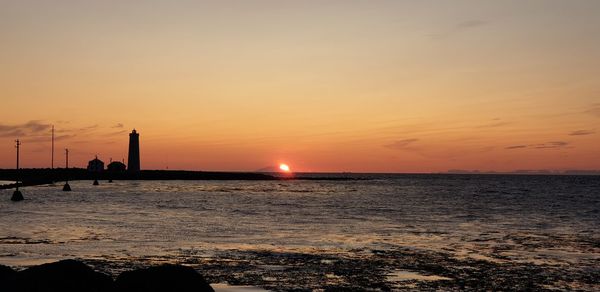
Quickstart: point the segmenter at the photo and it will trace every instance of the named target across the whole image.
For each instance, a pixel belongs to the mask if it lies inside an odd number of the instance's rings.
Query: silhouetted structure
[[[98,159],[97,155],[94,159],[88,162],[87,170],[91,172],[102,172],[104,169],[104,162]]]
[[[70,191],[72,190],[68,182],[67,181],[63,187],[63,191]]]
[[[17,177],[16,184],[16,189],[11,197],[11,200],[14,201],[20,201],[24,200],[24,198],[22,194],[19,190],[19,180]],[[14,142],[16,142],[16,168],[17,174],[19,171],[19,152],[21,143],[18,139]]]
[[[118,161],[114,161],[107,165],[107,171],[112,172],[125,172],[126,170],[126,165],[123,163]]]
[[[117,161],[112,161],[112,157],[111,159],[111,163],[107,166],[107,171],[109,174],[109,183],[112,183],[115,176],[122,176],[123,172],[124,174],[126,170],[126,166],[124,163]]]
[[[52,132],[51,155],[51,169],[54,169],[54,142],[55,138],[54,125],[52,125]]]
[[[72,190],[68,182],[68,178],[69,177],[65,178],[65,185],[63,187],[63,191],[70,191]],[[67,149],[65,149],[66,162],[66,166],[65,168],[67,175],[68,173],[68,158],[69,150]]]
[[[128,162],[128,166],[127,170],[130,172],[139,172],[140,170],[140,164],[139,141],[139,134],[135,131],[137,130],[133,129],[132,133],[129,134],[130,138],[129,143]]]

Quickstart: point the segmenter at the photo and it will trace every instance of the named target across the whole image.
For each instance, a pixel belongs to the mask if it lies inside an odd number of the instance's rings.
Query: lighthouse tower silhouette
[[[130,138],[129,141],[128,164],[127,169],[130,172],[139,172],[140,170],[140,163],[139,140],[139,135],[134,128],[133,130],[129,135]]]

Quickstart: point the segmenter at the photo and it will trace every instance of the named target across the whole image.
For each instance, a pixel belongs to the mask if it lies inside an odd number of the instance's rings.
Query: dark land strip
[[[137,172],[112,172],[108,171],[100,172],[90,172],[85,169],[77,168],[71,168],[67,169],[0,169],[0,180],[7,181],[20,181],[19,186],[31,186],[49,184],[54,182],[84,180],[356,180],[356,178],[340,177],[298,177],[291,175],[286,175],[278,176],[264,173],[244,172],[223,172],[201,171],[165,170],[144,170]],[[0,185],[0,189],[8,189],[17,187],[15,183]]]

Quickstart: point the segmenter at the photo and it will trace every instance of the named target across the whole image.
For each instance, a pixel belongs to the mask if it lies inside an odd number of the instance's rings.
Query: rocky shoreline
[[[397,247],[387,250],[357,250],[347,253],[316,252],[312,253],[251,250],[224,250],[209,256],[203,255],[201,251],[190,250],[182,251],[179,257],[109,258],[83,259],[79,261],[66,261],[29,268],[14,274],[25,273],[29,270],[46,271],[53,265],[59,265],[66,262],[95,274],[107,284],[99,284],[86,290],[80,288],[75,291],[213,291],[207,283],[224,283],[259,287],[272,291],[362,291],[366,290],[387,291],[442,290],[446,291],[521,290],[549,291],[554,290],[595,291],[599,288],[600,270],[594,260],[579,265],[556,265],[494,261],[465,258],[459,259],[447,253]],[[168,281],[180,276],[176,283],[190,283],[175,289]],[[125,278],[129,278],[127,289],[123,290]],[[15,289],[6,291],[43,291]],[[2,267],[2,275],[6,275],[7,267]],[[194,287],[189,290],[184,287]]]
[[[220,252],[210,257],[200,257],[192,251],[184,252],[177,262],[196,268],[210,283],[225,282],[234,285],[247,285],[256,286],[273,291],[311,291],[315,290],[336,291],[362,291],[366,290],[387,291],[442,290],[446,291],[517,290],[570,290],[595,291],[599,288],[600,270],[592,260],[588,264],[572,265],[540,265],[531,263],[497,262],[469,258],[459,259],[448,253],[422,250],[410,248],[397,247],[392,249],[380,250],[357,250],[338,254],[323,252],[308,253],[296,252],[283,252],[252,250],[248,251],[233,250]],[[99,267],[112,268],[118,267],[119,263],[97,261],[93,264]],[[140,259],[139,264],[143,267],[145,259]],[[159,257],[151,261],[162,261]]]

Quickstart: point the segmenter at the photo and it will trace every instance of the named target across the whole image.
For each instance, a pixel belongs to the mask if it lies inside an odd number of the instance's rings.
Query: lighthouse
[[[128,163],[127,170],[130,172],[139,172],[140,170],[140,163],[139,140],[139,135],[134,128],[133,130],[129,135],[129,142]]]

